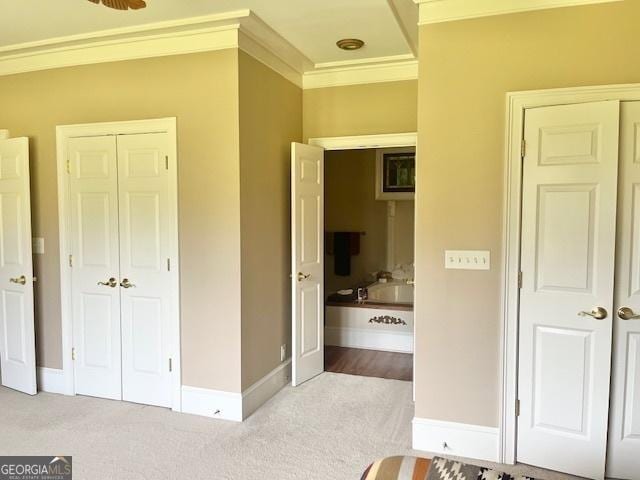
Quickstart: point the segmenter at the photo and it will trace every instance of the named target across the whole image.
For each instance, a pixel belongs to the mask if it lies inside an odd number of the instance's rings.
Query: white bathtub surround
[[[368,291],[368,298],[369,302],[372,302],[388,304],[400,304],[413,305],[414,297],[414,286],[403,281],[394,281],[392,282],[376,283],[367,287]]]
[[[409,285],[405,282],[374,283],[368,287],[368,301],[361,305],[356,303],[340,305],[332,304],[327,306],[326,310],[325,345],[408,353],[413,353],[414,314],[412,310],[413,296],[413,285]]]

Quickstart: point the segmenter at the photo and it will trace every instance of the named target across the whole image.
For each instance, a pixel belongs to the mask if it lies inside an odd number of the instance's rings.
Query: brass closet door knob
[[[98,282],[98,285],[103,286],[107,286],[111,288],[115,288],[117,286],[117,282],[116,278],[112,277],[107,281],[105,282]]]
[[[607,310],[605,308],[601,307],[594,307],[591,312],[582,311],[577,314],[580,316],[588,316],[593,318],[597,320],[602,320],[607,318],[608,314]]]
[[[18,284],[21,285],[25,285],[27,280],[26,279],[25,275],[22,275],[22,276],[15,278],[10,278],[10,283]]]
[[[120,284],[120,286],[127,289],[131,288],[135,288],[137,286],[134,284],[130,283],[129,279],[125,278],[124,278]]]
[[[639,319],[640,315],[634,313],[634,312],[631,308],[627,307],[622,307],[618,309],[617,314],[620,319],[625,320]]]

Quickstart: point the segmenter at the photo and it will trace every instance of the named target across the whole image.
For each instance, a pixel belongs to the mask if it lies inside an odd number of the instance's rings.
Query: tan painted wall
[[[340,289],[352,287],[359,283],[372,280],[370,273],[387,269],[387,202],[375,200],[376,149],[360,150],[329,151],[325,153],[325,231],[361,231],[366,233],[361,239],[361,250],[359,255],[352,257],[351,264],[352,270],[350,276],[336,276],[334,266],[334,256],[325,255],[325,291],[327,295]],[[400,263],[413,263],[413,240],[414,234],[413,201],[397,201],[396,206],[394,258]]]
[[[12,136],[28,136],[31,140],[33,207],[33,235],[45,237],[45,256],[35,256],[35,273],[39,279],[36,290],[38,365],[55,368],[62,367],[60,312],[55,132],[56,125],[177,116],[178,126],[182,331],[183,384],[229,391],[240,391],[240,231],[238,141],[238,85],[237,50],[215,52],[68,68],[0,77],[0,125],[11,130]]]
[[[417,131],[417,80],[347,86],[305,90],[303,96],[304,138],[376,134],[413,132]]]
[[[375,174],[376,150],[361,150],[330,151],[325,153],[325,230],[330,232],[337,231],[366,232],[360,239],[360,254],[351,257],[351,276],[339,276],[335,274],[333,255],[325,255],[325,283],[327,295],[340,289],[352,287],[357,284],[371,279],[369,273],[386,269],[387,211],[386,202],[375,200]]]
[[[302,139],[302,90],[245,53],[240,51],[239,63],[240,81],[240,147],[242,251],[242,389],[246,389],[280,364],[280,345],[287,344],[287,358],[291,352],[290,236],[290,187],[291,143]]]
[[[637,24],[640,13],[640,1],[628,1],[619,3],[556,9],[424,26],[420,28],[418,201],[416,207],[417,282],[416,289],[416,417],[492,426],[498,425],[500,289],[503,208],[505,93],[511,91],[602,84],[640,82],[640,67],[634,59],[640,58]],[[444,271],[443,254],[444,249],[489,249],[492,254],[492,270],[487,272]]]

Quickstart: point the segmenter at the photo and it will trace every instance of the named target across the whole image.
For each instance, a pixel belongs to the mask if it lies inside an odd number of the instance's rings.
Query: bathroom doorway
[[[413,374],[413,293],[415,158],[415,147],[334,150],[325,152],[324,163],[324,230],[325,234],[324,267],[325,315],[324,337],[325,371],[411,381]]]
[[[311,139],[308,144],[292,144],[292,384],[296,386],[324,371],[409,381],[413,379],[414,299],[414,205],[416,170],[416,133]]]

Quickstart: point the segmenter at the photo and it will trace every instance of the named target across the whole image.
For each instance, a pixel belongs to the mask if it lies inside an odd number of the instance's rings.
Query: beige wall
[[[375,174],[376,150],[361,150],[330,151],[325,153],[325,230],[331,232],[340,231],[365,232],[365,235],[360,237],[360,254],[351,257],[351,276],[339,276],[335,274],[333,255],[325,255],[325,283],[327,295],[340,289],[352,287],[371,278],[369,273],[386,269],[387,221],[387,202],[375,200]]]
[[[381,83],[304,90],[303,97],[304,138],[376,134],[413,132],[417,131],[417,80]]]
[[[245,53],[240,52],[239,62],[240,82],[240,147],[242,251],[242,389],[246,389],[280,364],[280,345],[287,344],[287,358],[291,353],[290,236],[290,187],[291,143],[302,139],[302,90]]]
[[[178,125],[179,189],[179,225],[181,260],[182,344],[183,384],[229,391],[240,391],[240,230],[238,141],[238,85],[237,50],[215,52],[68,68],[0,77],[0,126],[10,129],[12,136],[30,136],[33,203],[33,235],[45,238],[46,254],[35,256],[35,273],[39,279],[36,288],[37,365],[55,368],[62,367],[60,312],[55,132],[56,125],[176,116]]]
[[[640,58],[637,24],[640,13],[640,2],[628,1],[600,5],[556,9],[424,26],[420,28],[419,145],[416,257],[416,417],[490,426],[498,425],[499,389],[500,263],[503,212],[505,92],[513,91],[599,84],[640,82],[640,67],[635,59]],[[489,249],[492,254],[492,269],[488,272],[445,271],[443,266],[444,249]]]

